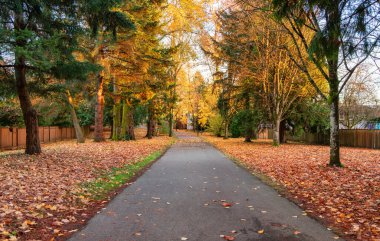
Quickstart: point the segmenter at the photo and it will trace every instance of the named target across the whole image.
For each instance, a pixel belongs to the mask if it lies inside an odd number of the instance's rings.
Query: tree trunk
[[[252,142],[253,133],[254,133],[253,127],[251,121],[251,114],[250,110],[251,108],[250,97],[249,93],[245,93],[245,108],[246,114],[244,119],[245,125],[245,142]]]
[[[108,138],[111,139],[112,139],[113,135],[113,130],[114,126],[112,125],[111,124],[111,129],[110,134]],[[113,119],[111,119],[111,122],[113,122]]]
[[[152,123],[149,117],[148,116],[147,125],[147,132],[146,136],[148,139],[152,139]]]
[[[95,142],[99,142],[104,141],[103,124],[104,101],[104,89],[103,91],[104,85],[104,79],[101,73],[100,75],[99,73],[98,77],[97,96],[95,110],[95,131],[94,140]]]
[[[116,140],[114,141],[120,140],[121,136],[121,109],[120,98],[116,97],[115,103],[113,107],[113,131],[112,140]]]
[[[128,107],[126,101],[123,101],[122,106],[122,116],[121,131],[120,135],[123,140],[127,140],[129,139],[127,135],[128,121],[127,123],[128,113]]]
[[[152,132],[155,137],[157,137],[159,134],[159,130],[158,126],[159,128],[157,120],[153,120]]]
[[[246,123],[245,138],[245,140],[243,141],[248,142],[252,142],[252,138],[254,137],[254,130],[252,126],[251,127],[251,123]]]
[[[15,53],[15,76],[17,91],[23,115],[23,117],[26,129],[26,146],[25,153],[30,155],[37,154],[41,153],[41,148],[39,136],[38,120],[37,111],[33,108],[27,88],[26,75],[26,70],[25,57],[17,51]],[[25,27],[22,10],[22,6],[17,6],[15,15],[14,24],[15,30],[22,31]],[[22,49],[26,44],[26,41],[22,37],[18,38],[16,37],[16,46]]]
[[[328,16],[328,21],[326,22],[327,38],[327,48],[329,52],[328,64],[329,84],[330,90],[329,94],[330,114],[330,160],[329,165],[332,166],[342,167],[340,160],[339,126],[339,84],[338,69],[339,53],[341,42],[340,43],[341,21],[341,17],[339,9],[339,1],[332,1],[329,7],[326,12]]]
[[[77,117],[73,103],[73,100],[71,94],[69,90],[67,90],[67,94],[68,102],[72,119],[73,124],[77,140],[78,143],[85,143],[85,139]]]
[[[150,113],[148,114],[147,127],[147,133],[146,137],[149,139],[152,139],[153,135],[154,125],[153,115]]]
[[[228,139],[228,130],[229,126],[227,121],[225,121],[224,135],[224,139]]]
[[[134,112],[131,108],[128,113],[128,135],[130,140],[136,140],[134,129]]]
[[[41,148],[39,136],[38,119],[37,112],[33,107],[27,89],[26,82],[25,69],[24,58],[20,57],[17,62],[18,62],[15,68],[15,75],[18,95],[23,115],[23,117],[26,129],[26,146],[25,153],[30,155],[37,154],[41,153]]]
[[[251,137],[251,135],[250,135],[247,133],[246,133],[244,142],[252,142]]]
[[[252,138],[254,137],[254,131],[252,127],[247,127],[247,129],[245,135],[245,140],[243,141],[248,142],[252,142]]]
[[[196,120],[194,112],[192,114],[192,120],[193,132],[196,132]]]
[[[275,146],[279,146],[280,144],[280,122],[281,122],[280,118],[276,118],[274,122],[273,137],[273,145]]]
[[[169,118],[169,137],[172,137],[173,135],[173,110],[171,107]]]
[[[280,123],[279,135],[280,143],[286,143],[286,121],[284,120],[283,119]]]
[[[330,135],[330,160],[329,165],[332,166],[342,167],[342,163],[340,161],[340,151],[339,130],[339,99],[337,96],[332,102],[330,105]]]

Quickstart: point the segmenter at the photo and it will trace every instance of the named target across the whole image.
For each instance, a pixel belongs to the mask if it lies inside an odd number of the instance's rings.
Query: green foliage
[[[146,118],[148,113],[147,108],[145,105],[139,105],[135,108],[134,115],[134,123],[136,126],[141,124],[145,122]]]
[[[15,97],[16,95],[15,91],[16,87],[15,81],[14,80],[14,76],[12,72],[5,68],[0,68],[0,100],[2,103],[3,99],[9,98],[10,99]],[[2,63],[1,60],[1,54],[0,57],[0,64]]]
[[[106,29],[112,33],[113,37],[117,38],[116,37],[117,28],[131,29],[135,29],[135,25],[130,16],[122,12],[114,10],[114,9],[123,5],[124,1],[120,0],[110,0],[106,1],[102,0],[91,0],[89,1],[83,1],[81,6],[81,10],[83,14],[87,17],[87,21],[90,27],[93,36],[97,36],[102,30]]]
[[[36,104],[35,107],[38,114],[38,119],[40,127],[41,126],[61,126],[63,127],[72,126],[71,117],[67,107],[68,106],[63,103],[46,101],[43,101]]]
[[[210,132],[219,137],[222,135],[223,127],[223,119],[221,115],[218,114],[213,116],[209,119],[209,126],[207,130],[209,132]]]
[[[230,127],[230,131],[233,138],[241,137],[246,135],[245,134],[250,130],[254,130],[256,131],[261,120],[262,120],[263,116],[260,110],[242,110],[235,114],[232,119]]]
[[[79,81],[77,80],[86,81],[88,80],[88,73],[96,72],[100,70],[101,68],[102,67],[86,62],[76,62],[72,60],[69,62],[64,62],[58,63],[56,67],[52,68],[51,72],[54,73],[54,76],[59,79],[74,80]]]
[[[230,132],[233,138],[237,138],[243,136],[244,132],[244,128],[241,125],[241,120],[239,115],[240,111],[239,113],[233,116],[230,127]]]
[[[300,102],[299,102],[294,112],[291,113],[289,117],[290,122],[293,127],[293,135],[298,136],[302,135],[303,132],[314,133],[321,133],[328,134],[330,126],[329,123],[329,112],[330,114],[329,106],[324,102],[317,102],[309,100],[305,100]]]
[[[91,102],[89,102],[85,100],[84,100],[79,103],[78,108],[76,113],[80,123],[80,126],[89,126],[94,124],[95,111],[94,107]]]
[[[160,126],[159,133],[165,135],[169,134],[169,125],[167,121],[162,121],[160,124]]]
[[[24,123],[21,110],[18,103],[15,101],[10,100],[2,101],[0,99],[0,126],[6,126],[13,127],[22,126],[25,124]]]
[[[13,24],[14,14],[18,13],[23,18],[21,22],[29,22],[24,25],[20,25],[18,30],[11,24],[3,24],[0,29],[0,42],[2,42],[0,49],[0,53],[6,55],[14,55],[25,58],[28,67],[27,76],[35,80],[46,81],[51,77],[55,77],[59,78],[66,74],[78,76],[86,75],[91,70],[87,67],[83,68],[86,63],[78,63],[72,55],[72,52],[76,50],[78,45],[77,38],[83,33],[84,27],[80,20],[83,16],[78,16],[79,12],[77,8],[79,2],[73,0],[65,1],[52,1],[45,0],[41,1],[36,1],[29,5],[26,1],[6,1],[6,4],[2,5],[2,11],[0,13],[0,20],[4,23],[8,22]],[[76,71],[69,71],[76,64]],[[60,17],[56,16],[58,12]]]

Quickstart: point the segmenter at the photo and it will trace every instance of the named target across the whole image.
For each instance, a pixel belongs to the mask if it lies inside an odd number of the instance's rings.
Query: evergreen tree
[[[82,10],[84,22],[91,31],[91,35],[89,37],[90,48],[87,57],[92,63],[100,65],[103,68],[98,73],[96,77],[97,83],[96,97],[95,114],[95,131],[94,140],[99,142],[104,140],[103,125],[104,107],[105,101],[104,97],[105,91],[105,84],[109,83],[111,79],[110,70],[110,60],[112,52],[112,46],[117,38],[118,31],[134,30],[135,26],[128,13],[121,8],[130,2],[129,1],[117,0],[106,1],[98,0],[93,0],[89,1],[83,1]]]
[[[43,0],[39,1],[19,0],[8,1],[1,2],[0,19],[0,67],[9,69],[14,75],[16,89],[19,99],[24,121],[26,128],[26,148],[25,152],[28,154],[39,154],[41,150],[38,127],[38,120],[37,113],[32,104],[30,93],[31,91],[30,86],[39,86],[47,83],[48,79],[53,77],[64,78],[68,75],[81,75],[88,70],[85,63],[77,62],[71,54],[77,45],[76,38],[80,31],[81,27],[78,23],[77,8],[79,4],[75,1],[53,1]]]

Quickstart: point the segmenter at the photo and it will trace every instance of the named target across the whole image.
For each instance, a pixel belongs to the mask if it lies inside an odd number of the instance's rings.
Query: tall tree
[[[85,138],[82,130],[80,126],[78,118],[75,110],[73,98],[69,89],[66,92],[68,104],[69,105],[70,113],[72,118],[72,122],[74,127],[77,140],[78,143],[83,143],[85,142]]]
[[[97,81],[96,101],[95,110],[95,128],[94,141],[104,141],[103,124],[105,84],[111,80],[110,73],[110,58],[111,53],[110,49],[115,40],[116,40],[118,31],[134,30],[135,26],[128,13],[126,13],[121,7],[130,1],[117,0],[107,1],[101,1],[93,0],[91,1],[85,1],[81,10],[83,11],[85,23],[91,30],[91,34],[89,42],[91,44],[88,57],[94,64],[97,64],[103,67],[101,71],[99,71],[96,77]]]
[[[342,166],[340,159],[339,132],[339,95],[356,70],[371,54],[378,45],[380,38],[379,32],[380,24],[379,14],[380,6],[376,0],[362,0],[358,1],[342,0],[335,0],[327,1],[321,0],[309,1],[303,0],[299,1],[277,0],[271,1],[275,15],[291,37],[293,43],[297,49],[296,54],[290,54],[293,61],[304,73],[310,82],[316,89],[321,97],[327,101],[330,106],[330,166]],[[306,62],[303,52],[309,53],[308,58],[314,64],[313,68],[318,70],[330,87],[328,95],[324,94],[317,85],[315,80],[310,73],[310,67]],[[309,32],[312,31],[312,37],[307,37]]]
[[[16,87],[23,115],[24,122],[26,127],[26,147],[25,152],[28,154],[37,154],[41,152],[38,127],[38,119],[36,110],[33,107],[30,95],[30,86],[32,82],[42,85],[50,78],[60,74],[61,78],[71,71],[69,68],[80,65],[71,54],[77,45],[76,41],[76,37],[81,27],[78,23],[77,9],[78,5],[76,1],[38,1],[16,0],[14,1],[2,1],[0,13],[0,52],[1,68],[11,68],[15,77]],[[82,72],[86,68],[74,68],[79,72],[69,73],[74,74]]]
[[[172,67],[169,68],[169,73],[170,79],[168,83],[168,97],[166,102],[168,106],[169,137],[173,135],[174,112],[176,107],[177,97],[177,85],[179,73],[185,64],[195,57],[194,50],[191,46],[196,38],[194,33],[201,27],[205,20],[205,10],[203,5],[209,1],[201,0],[180,0],[178,1],[168,1],[168,6],[164,10],[164,20],[166,24],[163,27],[164,32],[163,39],[164,41],[168,42],[167,47],[176,48],[176,51],[173,56],[173,62]]]

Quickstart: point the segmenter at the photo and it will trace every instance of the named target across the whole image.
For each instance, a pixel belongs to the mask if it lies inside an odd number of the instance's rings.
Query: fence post
[[[18,128],[16,128],[16,148],[20,147],[19,146],[19,137]]]

